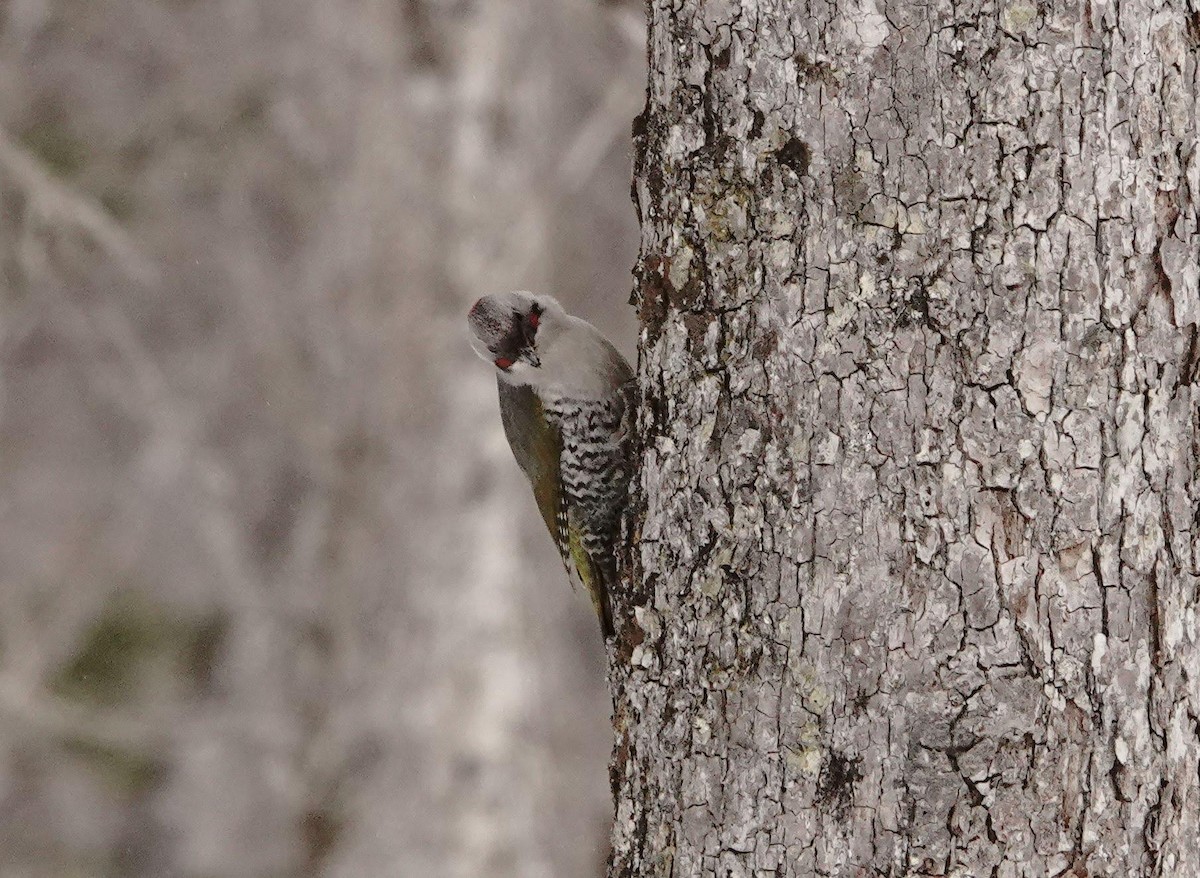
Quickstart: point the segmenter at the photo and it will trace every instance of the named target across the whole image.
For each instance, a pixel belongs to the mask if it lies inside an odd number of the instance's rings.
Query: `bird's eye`
[[[506,371],[511,368],[514,362],[510,359],[501,357],[494,360],[494,364],[499,368]]]
[[[539,315],[535,310],[528,315],[528,322],[531,328],[537,330],[539,323]]]

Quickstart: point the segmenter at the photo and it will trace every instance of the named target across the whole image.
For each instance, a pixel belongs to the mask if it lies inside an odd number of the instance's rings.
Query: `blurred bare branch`
[[[106,215],[104,210],[79,193],[60,183],[39,166],[38,162],[14,144],[4,130],[0,128],[0,171],[7,179],[7,185],[14,187],[27,197],[30,213],[29,221],[34,228],[40,225],[72,227],[78,229],[116,261],[132,280],[147,285],[158,282],[159,274],[151,259],[145,255],[126,232]]]
[[[25,681],[0,676],[0,723],[23,727],[24,734],[61,741],[88,741],[105,747],[132,749],[148,753],[163,754],[168,738],[166,730],[170,727],[169,722],[150,723],[118,714],[102,714],[48,696]]]

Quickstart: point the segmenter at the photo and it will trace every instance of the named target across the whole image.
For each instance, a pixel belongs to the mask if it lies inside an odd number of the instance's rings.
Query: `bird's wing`
[[[498,380],[502,426],[515,458],[531,484],[540,513],[566,564],[570,556],[567,534],[567,521],[561,485],[560,461],[561,451],[561,438],[558,431],[547,419],[540,400],[529,386],[514,386]]]
[[[608,559],[594,559],[584,547],[580,537],[581,527],[573,510],[567,509],[570,554],[574,562],[577,575],[583,584],[593,605],[601,624],[603,637],[608,638],[614,634],[614,628],[609,600],[610,589],[615,586],[616,572],[614,564]]]
[[[517,463],[530,481],[539,511],[548,530],[555,541],[573,587],[578,582],[582,583],[594,606],[606,637],[612,634],[612,623],[607,597],[607,589],[616,572],[610,574],[592,559],[582,545],[579,526],[574,521],[561,486],[560,462],[562,445],[559,430],[547,420],[540,400],[529,386],[514,386],[498,380],[502,424]]]

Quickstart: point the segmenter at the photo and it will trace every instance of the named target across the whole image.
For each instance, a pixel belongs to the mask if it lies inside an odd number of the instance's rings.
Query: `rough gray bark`
[[[636,198],[644,225],[636,297],[643,322],[640,371],[644,455],[633,562],[634,589],[612,666],[617,744],[612,768],[618,807],[610,876],[997,876],[1200,875],[1200,641],[1197,524],[1200,158],[1196,146],[1200,10],[1183,0],[1110,2],[651,2],[648,106],[637,124]]]

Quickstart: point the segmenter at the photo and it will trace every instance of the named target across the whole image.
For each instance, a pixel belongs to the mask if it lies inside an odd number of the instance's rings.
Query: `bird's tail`
[[[615,565],[605,565],[600,575],[600,580],[597,598],[597,611],[600,621],[602,633],[605,640],[615,636],[615,628],[612,614],[611,597],[617,580]]]
[[[585,553],[586,562],[580,567],[580,574],[598,617],[604,639],[614,636],[615,628],[612,611],[611,596],[617,584],[617,567],[611,558],[598,561]]]

